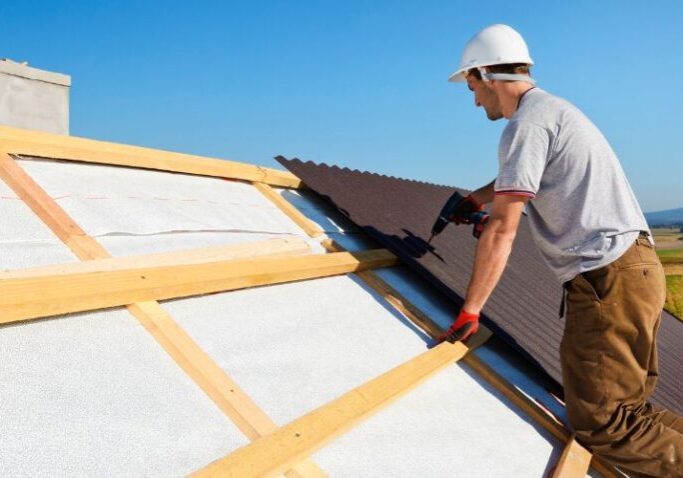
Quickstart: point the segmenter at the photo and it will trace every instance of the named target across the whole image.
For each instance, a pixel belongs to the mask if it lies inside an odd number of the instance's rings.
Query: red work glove
[[[457,318],[447,331],[437,338],[436,344],[439,344],[446,340],[452,343],[459,341],[465,341],[478,331],[479,323],[479,314],[472,314],[461,310]]]
[[[462,224],[470,224],[469,216],[471,213],[484,210],[484,206],[480,204],[470,195],[469,195],[459,202],[448,219],[457,225]]]

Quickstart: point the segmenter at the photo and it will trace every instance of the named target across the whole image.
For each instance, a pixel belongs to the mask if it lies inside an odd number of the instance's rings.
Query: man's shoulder
[[[540,88],[534,88],[527,92],[524,97],[522,106],[527,106],[536,108],[543,107],[550,105],[554,107],[569,108],[575,109],[576,107],[566,99],[550,93]]]
[[[561,123],[563,117],[572,116],[577,114],[581,114],[577,107],[565,99],[547,92],[539,88],[535,88],[526,93],[518,110],[511,120],[522,123],[528,123],[535,124],[542,127],[551,126]]]

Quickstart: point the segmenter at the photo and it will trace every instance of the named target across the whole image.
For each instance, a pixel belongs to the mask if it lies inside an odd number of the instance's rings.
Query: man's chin
[[[486,114],[487,114],[487,118],[492,121],[496,121],[504,117],[503,116],[503,115],[499,113],[492,113],[487,111]]]

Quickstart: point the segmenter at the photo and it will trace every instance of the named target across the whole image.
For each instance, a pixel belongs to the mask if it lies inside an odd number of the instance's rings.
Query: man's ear
[[[490,89],[497,93],[499,92],[501,87],[505,84],[505,81],[500,80],[490,79],[487,83]]]

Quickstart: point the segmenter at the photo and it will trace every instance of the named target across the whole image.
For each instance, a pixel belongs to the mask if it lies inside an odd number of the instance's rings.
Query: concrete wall
[[[67,75],[49,72],[30,67],[10,60],[0,59],[0,124],[15,127],[38,130],[69,135],[69,93],[71,78]]]

